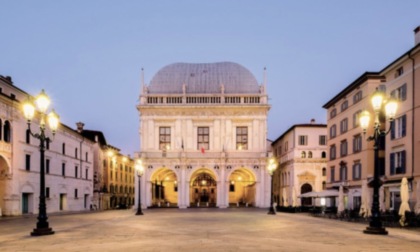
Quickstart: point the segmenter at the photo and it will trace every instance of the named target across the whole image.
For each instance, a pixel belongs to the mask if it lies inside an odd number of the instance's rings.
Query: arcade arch
[[[198,207],[203,206],[210,207],[215,207],[217,203],[217,178],[215,174],[211,170],[204,168],[200,168],[193,172],[191,176],[190,183],[190,193],[189,197],[190,201],[190,205]]]
[[[248,169],[244,167],[240,168],[236,169],[230,174],[228,178],[229,184],[228,195],[229,193],[229,206],[256,206],[256,178],[253,172]]]
[[[168,168],[160,168],[155,171],[152,175],[150,179],[151,185],[151,206],[162,206],[167,207],[174,206],[178,206],[178,183],[177,174],[172,170]]]
[[[7,180],[3,178],[5,178],[9,172],[9,166],[7,162],[4,158],[4,157],[0,155],[0,209],[5,209],[5,202],[4,202],[6,187],[6,182]]]

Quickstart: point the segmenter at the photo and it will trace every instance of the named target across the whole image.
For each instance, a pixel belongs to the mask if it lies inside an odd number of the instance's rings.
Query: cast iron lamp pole
[[[394,123],[394,120],[397,108],[397,102],[392,99],[388,100],[384,106],[384,93],[377,90],[372,97],[372,104],[375,114],[374,130],[373,135],[367,138],[368,141],[374,141],[374,177],[371,185],[373,188],[372,214],[370,220],[369,225],[363,232],[367,234],[387,235],[388,231],[382,226],[380,209],[379,208],[379,189],[382,184],[382,182],[379,177],[380,176],[379,157],[379,145],[381,141],[390,131],[393,127]],[[363,111],[360,117],[360,124],[364,134],[365,134],[368,126],[369,125],[370,115],[368,111]],[[385,106],[385,114],[389,119],[390,123],[390,127],[388,131],[382,130],[379,118],[381,111],[382,113]]]
[[[273,215],[277,214],[276,213],[273,206],[273,174],[275,170],[277,167],[277,165],[274,158],[270,158],[269,163],[267,167],[267,169],[271,177],[271,183],[270,200],[270,206],[269,211],[267,214]]]
[[[138,180],[138,188],[139,186],[138,195],[138,206],[137,210],[136,215],[143,215],[142,209],[141,206],[141,178],[144,172],[144,168],[141,160],[137,160],[137,162],[135,166],[136,172],[137,170]]]
[[[39,125],[40,131],[39,133],[33,133],[31,130],[31,121],[35,114],[35,107],[31,99],[29,97],[23,104],[23,111],[24,115],[27,120],[28,128],[30,135],[40,140],[39,151],[40,149],[40,187],[39,206],[38,221],[35,229],[31,233],[32,236],[50,235],[55,233],[49,226],[47,213],[46,209],[45,194],[45,157],[44,155],[46,142],[47,144],[53,140],[45,134],[46,128],[45,118],[47,117],[48,123],[53,135],[54,136],[59,124],[59,118],[57,114],[52,110],[46,117],[46,114],[50,101],[43,89],[40,94],[36,97],[35,102],[40,114],[40,121]]]

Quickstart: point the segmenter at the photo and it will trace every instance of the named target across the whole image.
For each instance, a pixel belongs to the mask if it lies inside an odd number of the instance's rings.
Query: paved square
[[[133,210],[125,210],[49,216],[49,221],[51,226],[56,233],[50,236],[32,237],[29,234],[36,225],[36,217],[0,218],[0,251],[155,251],[405,251],[419,251],[420,245],[420,230],[409,230],[397,228],[388,228],[389,236],[379,236],[367,235],[362,233],[366,225],[312,217],[305,214],[289,214],[279,213],[275,216],[267,215],[267,209],[249,209],[163,209],[145,210],[145,216],[135,216]]]

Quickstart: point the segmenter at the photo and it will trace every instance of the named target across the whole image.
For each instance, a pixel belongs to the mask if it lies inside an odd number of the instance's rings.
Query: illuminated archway
[[[0,155],[0,209],[6,209],[5,203],[4,199],[6,195],[5,196],[6,186],[6,182],[9,181],[5,179],[1,179],[7,176],[9,172],[9,166],[7,162],[4,158],[4,157]]]
[[[191,176],[190,183],[190,193],[189,197],[190,201],[190,205],[194,207],[215,207],[217,203],[217,179],[215,175],[211,170],[204,168],[200,168],[195,171]]]
[[[178,182],[176,173],[172,170],[168,168],[160,168],[155,171],[152,175],[150,179],[151,185],[151,205],[161,207],[174,207],[178,206]]]
[[[229,182],[228,197],[230,206],[256,206],[256,178],[253,172],[248,169],[244,167],[240,167],[242,168],[238,168],[231,172],[230,176],[228,178]]]

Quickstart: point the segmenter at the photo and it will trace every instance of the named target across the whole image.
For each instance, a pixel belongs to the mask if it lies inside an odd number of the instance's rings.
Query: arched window
[[[322,158],[326,158],[326,152],[324,150],[321,155]]]
[[[322,184],[322,189],[325,190],[326,190],[326,181],[323,181]]]
[[[301,153],[301,158],[306,158],[306,153],[307,152],[303,151]]]
[[[322,176],[326,176],[327,175],[326,172],[326,168],[324,168],[326,167],[322,168]]]
[[[3,129],[3,140],[8,143],[11,141],[11,128],[10,123],[9,121],[5,121]]]
[[[312,156],[313,156],[311,151],[309,151],[308,154],[308,158],[312,158]]]

